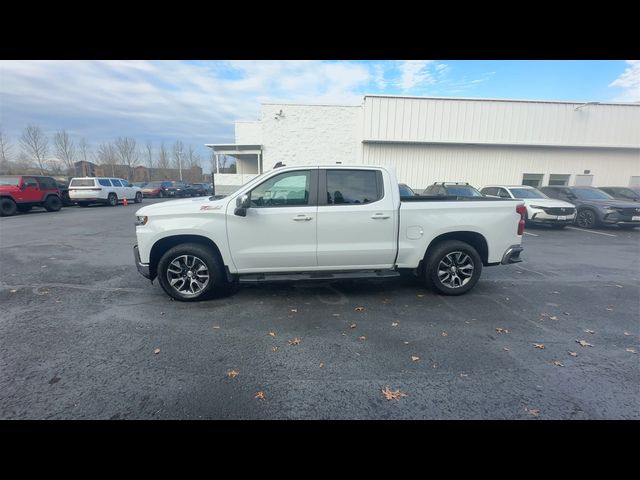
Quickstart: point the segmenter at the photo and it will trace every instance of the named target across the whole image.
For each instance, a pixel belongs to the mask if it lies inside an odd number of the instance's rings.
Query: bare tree
[[[129,137],[118,137],[115,141],[116,152],[120,162],[128,167],[128,180],[131,180],[133,169],[138,163],[139,155],[136,146],[136,140]]]
[[[145,147],[145,158],[147,165],[150,169],[154,168],[153,147],[152,143],[149,141],[147,141]]]
[[[181,182],[182,180],[182,173],[184,145],[179,139],[174,143],[173,150],[173,154],[175,167],[179,169],[179,174]]]
[[[12,157],[11,151],[13,147],[8,136],[0,129],[0,173],[8,173],[10,168],[10,164]]]
[[[109,142],[99,144],[96,154],[96,157],[99,163],[104,166],[110,166],[111,168],[112,176],[115,176],[115,164],[117,160],[117,156],[116,149],[113,143]]]
[[[85,138],[81,138],[81,139],[78,145],[78,149],[80,158],[83,162],[83,168],[82,172],[83,176],[87,176],[86,163],[89,162],[89,158],[91,155],[91,149],[87,142]],[[74,174],[75,176],[75,169]]]
[[[166,147],[165,148],[164,143],[161,143],[160,149],[158,155],[157,166],[161,171],[161,176],[162,176],[161,180],[166,179],[167,170],[170,166],[170,157]]]
[[[46,156],[48,151],[48,140],[41,128],[30,123],[25,129],[23,133],[20,141],[23,148],[30,157],[35,160],[42,175],[44,175],[45,171]]]
[[[76,152],[74,143],[69,136],[66,130],[62,129],[54,134],[54,141],[56,152],[58,159],[62,160],[67,170],[67,174],[73,174]]]

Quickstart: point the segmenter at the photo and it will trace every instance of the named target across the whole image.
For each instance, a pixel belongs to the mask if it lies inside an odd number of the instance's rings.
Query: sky
[[[261,102],[317,103],[360,105],[365,94],[381,94],[542,100],[640,102],[640,61],[497,61],[429,60],[393,61],[266,61],[58,61],[0,61],[0,128],[17,150],[19,136],[27,124],[39,125],[51,138],[56,130],[65,129],[76,141],[83,137],[92,145],[122,136],[135,137],[142,146],[149,140],[157,148],[162,141],[169,145],[178,139],[194,146],[204,159],[210,155],[204,143],[234,143],[234,120],[259,120]],[[203,169],[210,171],[206,161]]]

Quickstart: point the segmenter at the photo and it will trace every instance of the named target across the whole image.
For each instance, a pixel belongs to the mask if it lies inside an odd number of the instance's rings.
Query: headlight
[[[137,226],[142,225],[146,225],[148,221],[148,217],[146,216],[136,216],[135,225]]]

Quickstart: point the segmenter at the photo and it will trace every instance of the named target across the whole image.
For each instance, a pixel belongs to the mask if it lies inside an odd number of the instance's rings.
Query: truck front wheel
[[[444,295],[461,295],[472,289],[480,277],[482,269],[482,261],[476,250],[470,245],[464,242],[455,240],[447,240],[436,245],[425,260],[424,276],[426,285]]]
[[[182,301],[196,301],[210,297],[216,289],[223,288],[225,283],[222,266],[216,255],[208,248],[198,243],[185,243],[171,248],[159,260],[157,270],[157,274],[159,282],[165,292],[174,299]]]

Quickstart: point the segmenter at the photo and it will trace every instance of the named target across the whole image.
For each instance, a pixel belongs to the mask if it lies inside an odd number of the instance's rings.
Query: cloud
[[[409,90],[418,86],[428,85],[437,83],[429,69],[429,66],[434,62],[431,60],[410,60],[402,63],[400,67],[401,75],[399,86],[404,90]]]
[[[640,60],[627,60],[626,63],[630,66],[615,80],[609,84],[609,87],[616,87],[624,89],[614,100],[624,102],[636,102],[640,101]]]

